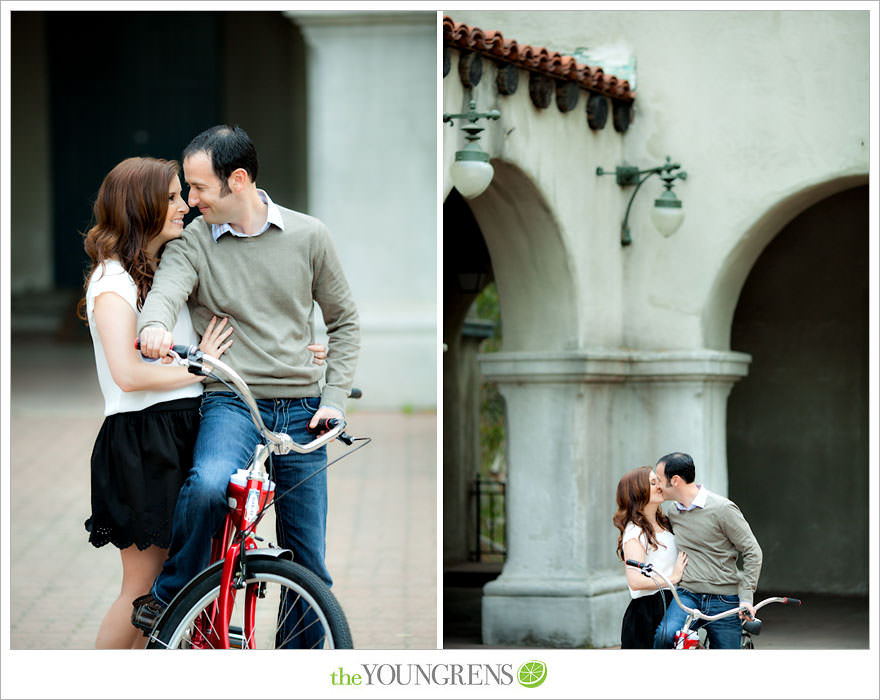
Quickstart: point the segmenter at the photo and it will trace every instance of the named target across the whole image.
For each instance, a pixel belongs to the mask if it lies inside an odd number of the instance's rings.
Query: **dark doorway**
[[[221,121],[222,23],[218,12],[50,12],[46,14],[54,219],[55,286],[59,288],[81,287],[86,259],[79,234],[88,228],[94,196],[104,176],[118,162],[130,156],[149,156],[179,160],[180,152],[193,135]]]
[[[759,586],[763,590],[863,595],[868,591],[868,224],[868,186],[847,190],[821,201],[800,214],[773,239],[755,263],[741,293],[732,326],[731,348],[752,354],[749,375],[734,386],[728,404],[728,451],[730,496],[742,509],[763,549],[764,561]]]

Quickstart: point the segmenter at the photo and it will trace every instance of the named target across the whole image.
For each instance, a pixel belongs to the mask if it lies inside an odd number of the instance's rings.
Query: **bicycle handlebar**
[[[715,615],[707,615],[698,610],[684,605],[679,597],[675,586],[660,572],[654,569],[652,563],[645,563],[629,559],[625,560],[626,565],[639,568],[642,574],[650,578],[659,577],[669,587],[676,602],[680,608],[695,619],[700,619],[711,622],[741,612],[749,613],[747,607],[743,605]],[[783,597],[771,597],[753,605],[755,611],[768,604],[775,603],[800,606],[803,602],[797,598]],[[756,634],[760,632],[760,621],[754,618],[757,623],[750,631]]]
[[[273,453],[283,455],[292,452],[303,454],[315,451],[338,437],[344,436],[345,420],[336,420],[336,424],[327,431],[310,442],[304,444],[298,443],[285,433],[277,433],[269,430],[262,421],[256,402],[247,384],[234,369],[219,359],[203,352],[196,345],[171,345],[170,354],[176,358],[176,363],[187,368],[193,374],[205,375],[215,369],[220,369],[233,383],[238,394],[250,410],[252,419],[269,444]],[[140,340],[136,337],[135,348],[140,351]],[[211,366],[211,370],[206,370],[203,364],[206,360]]]

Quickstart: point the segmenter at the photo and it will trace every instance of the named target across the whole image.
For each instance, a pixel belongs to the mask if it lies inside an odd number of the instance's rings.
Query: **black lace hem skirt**
[[[621,649],[652,649],[656,630],[664,616],[665,610],[670,604],[673,596],[669,590],[663,590],[650,595],[632,599],[624,614],[621,632]]]
[[[198,430],[200,397],[193,397],[159,403],[142,410],[115,414],[106,417],[97,437],[91,457],[91,517],[84,523],[91,543],[97,548],[110,543],[121,549],[136,545],[141,551],[152,545],[168,548],[173,512],[179,491],[193,464],[193,451]]]

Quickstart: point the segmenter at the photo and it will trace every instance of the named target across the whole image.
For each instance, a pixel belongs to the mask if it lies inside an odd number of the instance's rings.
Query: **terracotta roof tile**
[[[456,48],[480,53],[494,59],[514,64],[526,70],[544,73],[556,79],[574,82],[586,89],[621,101],[633,101],[635,96],[627,81],[604,73],[601,67],[592,67],[577,63],[573,57],[550,51],[542,47],[520,44],[514,40],[506,39],[497,30],[485,30],[462,23],[458,23],[448,16],[443,17],[444,43]]]

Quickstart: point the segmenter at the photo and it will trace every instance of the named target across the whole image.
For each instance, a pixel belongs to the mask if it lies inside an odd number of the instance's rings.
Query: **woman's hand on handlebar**
[[[230,337],[233,332],[233,328],[230,324],[227,328],[228,318],[224,317],[217,324],[217,317],[213,316],[199,344],[199,349],[206,354],[218,358],[231,346],[233,339]]]
[[[674,569],[670,579],[672,584],[676,585],[680,582],[687,563],[687,554],[683,551],[679,551]]]
[[[143,329],[139,335],[140,347],[140,351],[143,356],[154,359],[162,357],[164,362],[171,362],[171,358],[167,356],[170,349],[173,343],[173,338],[171,332],[159,327],[156,326]]]

